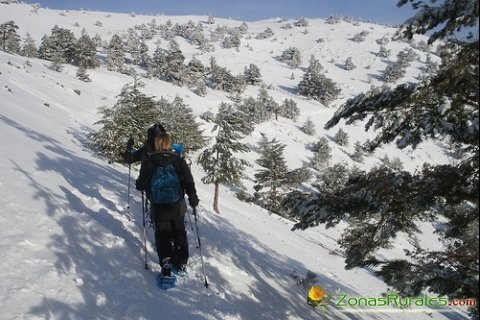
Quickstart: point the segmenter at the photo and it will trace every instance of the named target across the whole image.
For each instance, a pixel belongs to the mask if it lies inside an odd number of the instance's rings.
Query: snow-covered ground
[[[200,182],[203,172],[195,162],[192,168],[201,201],[198,224],[209,289],[205,289],[199,251],[196,247],[194,224],[187,219],[191,254],[189,279],[180,281],[177,289],[165,293],[156,287],[155,277],[159,269],[154,251],[152,230],[148,230],[149,271],[144,269],[141,195],[131,186],[131,209],[127,210],[129,172],[125,166],[105,162],[83,146],[87,133],[99,128],[92,124],[99,119],[98,108],[103,105],[112,106],[123,85],[132,81],[131,77],[107,71],[104,66],[88,72],[93,82],[85,83],[75,78],[76,68],[67,64],[61,73],[48,69],[49,62],[12,55],[0,51],[0,142],[3,154],[0,158],[0,319],[465,319],[465,309],[349,310],[330,304],[326,314],[307,305],[306,298],[309,287],[298,283],[310,271],[317,275],[316,284],[335,294],[343,292],[353,297],[378,297],[389,288],[368,269],[347,270],[336,241],[342,226],[327,230],[322,226],[302,231],[291,232],[293,223],[253,205],[239,201],[232,190],[221,186],[220,214],[212,213],[213,187]],[[295,99],[302,113],[296,123],[284,118],[259,125],[246,142],[256,145],[262,132],[287,144],[285,155],[291,170],[310,160],[311,153],[305,146],[324,135],[332,137],[339,127],[326,131],[322,128],[342,101],[379,83],[378,77],[388,61],[375,55],[379,47],[375,40],[395,32],[393,28],[363,23],[355,24],[343,22],[331,26],[321,19],[309,20],[311,26],[304,28],[282,29],[283,22],[272,20],[248,23],[251,39],[243,39],[239,51],[218,47],[211,53],[202,53],[181,39],[177,39],[187,60],[195,56],[206,64],[212,54],[219,64],[238,74],[252,62],[259,66],[265,83],[273,86],[269,93],[279,103],[285,98]],[[0,24],[12,19],[19,27],[18,32],[23,38],[28,31],[39,46],[41,37],[55,25],[70,29],[78,35],[83,27],[92,36],[97,33],[107,42],[114,33],[123,33],[130,27],[155,20],[159,25],[169,20],[180,23],[206,21],[207,17],[132,16],[125,14],[74,11],[66,12],[43,9],[34,14],[31,6],[23,4],[8,5],[0,4]],[[332,79],[342,87],[342,98],[329,108],[295,95],[295,89],[303,73],[302,69],[292,69],[276,59],[283,50],[291,46],[300,48],[305,68],[312,53],[318,58]],[[171,100],[179,94],[197,115],[208,110],[215,112],[220,102],[228,101],[226,93],[209,89],[206,97],[198,97],[189,89],[161,81],[145,79],[144,93]],[[435,143],[426,143],[414,152],[387,146],[365,160],[365,168],[379,164],[384,155],[399,156],[407,170],[414,170],[426,161],[449,162],[445,149]],[[355,140],[364,141],[373,134],[364,132],[362,126],[343,126],[351,137],[349,147],[340,147],[331,142],[333,162],[353,163],[350,158]],[[298,129],[309,116],[316,123],[316,136],[307,136]],[[274,31],[276,40],[257,40],[254,36],[268,26]],[[392,50],[392,59],[409,44],[391,41],[386,47]],[[371,32],[363,43],[352,42],[350,38],[363,30]],[[338,66],[351,56],[357,68],[349,72]],[[406,80],[414,80],[421,62],[416,61],[408,71]],[[251,152],[244,157],[252,163],[250,177],[256,168],[257,153]],[[437,239],[426,229],[423,239],[428,245],[436,245]],[[216,19],[216,25],[239,26],[241,21]],[[257,96],[259,88],[249,86],[245,95]],[[400,246],[388,254],[401,254]],[[131,175],[135,179],[138,168],[134,166]],[[425,61],[425,53],[418,52],[421,61]],[[248,189],[252,187],[252,181],[244,181]],[[94,26],[100,20],[103,27]],[[162,39],[162,47],[169,43]]]

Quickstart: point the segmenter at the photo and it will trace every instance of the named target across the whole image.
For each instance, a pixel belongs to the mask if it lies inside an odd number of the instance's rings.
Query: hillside
[[[161,292],[155,285],[155,272],[159,271],[153,247],[153,230],[149,230],[149,260],[152,270],[143,270],[141,196],[132,186],[132,209],[127,211],[128,167],[116,164],[109,164],[84,147],[86,134],[99,129],[94,123],[99,120],[98,107],[113,106],[122,87],[132,81],[132,77],[107,70],[105,64],[88,72],[92,82],[86,83],[76,79],[76,67],[66,64],[60,73],[49,69],[49,61],[30,59],[0,51],[0,141],[4,155],[0,160],[0,246],[1,260],[0,319],[325,319],[466,319],[465,309],[427,309],[363,311],[329,306],[327,315],[306,305],[307,286],[297,283],[310,271],[317,275],[316,282],[328,291],[358,297],[378,297],[389,288],[368,269],[347,270],[336,241],[342,227],[327,229],[321,226],[303,231],[291,231],[293,223],[254,205],[238,201],[233,188],[221,187],[219,215],[212,211],[213,187],[200,182],[203,172],[194,161],[192,168],[201,200],[198,224],[210,288],[205,290],[200,258],[192,222],[187,219],[191,252],[190,277],[170,293]],[[378,58],[378,39],[395,34],[395,29],[379,25],[343,21],[331,25],[324,19],[309,20],[309,27],[282,28],[286,24],[295,22],[273,19],[248,23],[248,30],[238,50],[222,48],[217,41],[213,52],[203,52],[180,37],[176,39],[188,63],[194,56],[207,65],[211,56],[234,74],[241,73],[251,62],[258,66],[271,95],[278,103],[287,98],[296,101],[301,113],[296,122],[285,118],[260,124],[244,142],[255,146],[263,133],[286,144],[285,157],[290,168],[296,168],[309,161],[311,153],[306,146],[322,136],[332,137],[339,128],[327,131],[322,128],[341,103],[374,85],[381,85],[380,74],[409,43],[391,41],[385,46],[391,50],[391,59]],[[146,16],[84,11],[59,11],[40,8],[36,13],[32,6],[23,4],[0,5],[0,24],[11,19],[19,26],[18,33],[23,39],[28,31],[38,46],[54,25],[70,29],[78,36],[83,28],[92,36],[97,34],[107,43],[114,34],[126,34],[128,28],[155,20],[156,24],[193,22],[203,24],[205,33],[219,26],[238,27],[242,21],[216,19],[214,24],[206,24],[208,17],[194,16]],[[309,55],[314,55],[326,70],[326,74],[343,88],[341,96],[328,107],[295,94],[296,88],[308,63]],[[200,97],[186,86],[180,87],[164,81],[144,78],[146,94],[171,100],[179,94],[198,116],[207,110],[216,111],[220,103],[229,101],[228,93],[208,88],[206,97]],[[432,142],[424,144],[414,152],[387,146],[366,158],[362,166],[367,168],[380,164],[385,155],[400,158],[407,170],[413,171],[426,162],[448,163],[449,159],[445,147]],[[355,164],[351,158],[355,140],[365,141],[373,135],[363,131],[363,126],[342,126],[352,138],[348,147],[340,147],[332,142],[332,163],[343,162]],[[277,59],[283,51],[292,46],[300,49],[303,61],[299,68],[293,69]],[[426,53],[416,50],[420,58],[409,67],[404,81],[415,81],[426,58]],[[308,117],[315,121],[315,136],[308,136],[299,129]],[[252,165],[247,174],[250,178],[257,168],[258,152],[252,151],[244,156]],[[440,245],[426,226],[421,240],[430,246]],[[254,39],[269,26],[276,35],[271,39]],[[365,29],[369,32],[364,42],[355,42],[350,39]],[[340,66],[351,56],[357,68],[347,71]],[[259,86],[248,86],[243,95],[257,97]],[[211,125],[199,119],[206,134],[210,134]],[[244,180],[247,191],[253,192],[253,180]],[[154,38],[147,43],[152,54],[158,39]],[[382,254],[398,256],[404,253],[395,249]],[[160,46],[167,48],[169,42],[161,38]],[[138,167],[133,167],[132,178],[136,178]]]

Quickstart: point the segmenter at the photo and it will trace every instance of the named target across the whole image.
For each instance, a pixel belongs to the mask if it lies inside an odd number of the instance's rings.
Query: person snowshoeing
[[[150,202],[155,228],[155,238],[162,276],[171,276],[172,271],[177,272],[185,272],[189,256],[187,234],[184,221],[185,214],[187,210],[185,195],[188,194],[188,202],[192,208],[197,207],[199,202],[193,177],[189,167],[184,158],[172,151],[172,139],[168,133],[162,132],[154,138],[154,152],[146,152],[140,170],[140,174],[136,182],[136,188],[141,191],[145,191]]]

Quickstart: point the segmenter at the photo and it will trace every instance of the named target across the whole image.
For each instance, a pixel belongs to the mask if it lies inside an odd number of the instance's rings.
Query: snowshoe
[[[176,276],[180,277],[184,277],[188,275],[188,274],[187,270],[186,265],[177,265],[172,267],[172,273]]]

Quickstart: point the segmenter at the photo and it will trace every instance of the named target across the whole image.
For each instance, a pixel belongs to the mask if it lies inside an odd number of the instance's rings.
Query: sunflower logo
[[[322,287],[318,285],[314,285],[309,289],[307,297],[307,303],[314,308],[319,307],[325,312],[326,310],[326,306],[332,297],[332,293],[328,294],[327,293]]]

